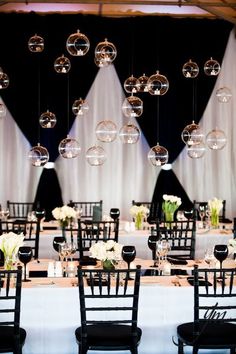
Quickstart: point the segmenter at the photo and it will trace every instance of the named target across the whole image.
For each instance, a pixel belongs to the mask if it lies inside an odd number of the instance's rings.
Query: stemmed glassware
[[[193,218],[194,210],[192,209],[188,210],[184,210],[184,216],[189,220]]]
[[[209,268],[210,268],[214,261],[216,260],[214,254],[213,248],[208,248],[207,250],[206,248],[204,259],[204,261],[208,264]]]
[[[28,282],[32,280],[26,278],[26,264],[30,262],[32,258],[33,253],[32,251],[32,247],[28,246],[23,246],[19,248],[18,255],[19,260],[24,264],[24,277],[22,281],[24,282]]]
[[[120,210],[117,208],[111,208],[110,211],[110,216],[114,221],[118,219],[120,215]]]
[[[0,219],[2,219],[2,221],[7,221],[7,219],[9,215],[9,209],[7,208],[4,209],[3,207],[0,211]]]
[[[130,263],[135,259],[136,255],[136,251],[135,246],[129,245],[124,245],[122,249],[122,258],[128,265],[128,269],[130,269]],[[127,275],[127,280],[132,280],[132,279],[129,274],[129,271]]]
[[[169,244],[168,240],[162,239],[164,240],[158,240],[157,243],[156,253],[158,257],[158,268],[161,270],[162,265],[163,261],[167,261],[167,255],[170,250],[170,242]]]
[[[148,238],[148,246],[149,248],[152,252],[152,258],[154,262],[154,264],[150,267],[156,267],[156,255],[157,245],[158,237],[154,235],[150,235]]]
[[[228,246],[224,244],[218,244],[214,246],[214,255],[216,259],[220,262],[220,279],[222,279],[222,265],[223,261],[227,258],[228,254]]]
[[[204,219],[206,215],[206,207],[203,205],[199,205],[199,214],[201,222],[201,226],[203,229],[204,223]]]

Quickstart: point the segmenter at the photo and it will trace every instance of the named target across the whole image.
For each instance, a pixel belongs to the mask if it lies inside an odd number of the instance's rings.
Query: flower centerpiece
[[[149,213],[149,209],[146,207],[142,205],[138,206],[139,205],[133,205],[130,210],[130,214],[131,214],[135,221],[135,227],[137,230],[141,230],[143,227],[143,222],[144,218],[146,218]]]
[[[221,199],[217,199],[216,197],[208,201],[208,207],[209,207],[211,223],[212,227],[217,228],[219,227],[219,213],[223,207],[223,202]]]
[[[16,269],[17,261],[17,254],[19,249],[23,244],[24,237],[23,233],[19,234],[16,234],[12,232],[10,232],[0,236],[0,248],[4,255],[4,268],[7,270],[12,270]]]
[[[114,269],[115,267],[116,261],[120,260],[121,258],[121,254],[123,245],[120,244],[112,240],[108,240],[107,242],[101,241],[99,241],[95,243],[91,246],[89,250],[91,253],[91,257],[97,259],[101,261],[104,269]]]
[[[56,207],[56,208],[52,210],[52,214],[55,219],[59,221],[60,226],[63,228],[67,227],[71,221],[75,218],[76,218],[76,213],[75,209],[69,206],[65,205],[61,207]]]
[[[174,214],[177,209],[178,209],[182,202],[180,197],[176,197],[178,196],[164,194],[163,197],[162,210],[164,214],[165,218],[165,221],[168,222],[174,221]]]

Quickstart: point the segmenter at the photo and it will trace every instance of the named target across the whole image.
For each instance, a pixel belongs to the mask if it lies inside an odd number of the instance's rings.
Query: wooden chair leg
[[[193,345],[193,349],[192,353],[194,354],[198,354],[198,348],[194,346]]]

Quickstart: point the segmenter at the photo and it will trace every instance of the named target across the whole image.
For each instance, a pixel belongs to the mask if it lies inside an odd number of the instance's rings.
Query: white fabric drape
[[[110,143],[102,143],[98,141],[99,145],[103,147],[107,154],[107,161],[101,166],[90,166],[85,157],[87,150],[97,142],[95,132],[96,124],[103,120],[112,120],[117,126],[119,130],[123,125],[128,123],[128,119],[123,116],[121,107],[125,96],[115,69],[113,65],[105,68],[100,68],[93,84],[86,98],[90,108],[88,113],[84,116],[76,118],[69,135],[79,140],[81,151],[80,157],[70,160],[59,157],[56,161],[55,166],[62,191],[63,202],[68,204],[69,200],[80,201],[94,201],[103,200],[103,213],[109,213],[110,208],[115,207],[119,208],[121,212],[121,218],[130,219],[129,210],[131,206],[132,199],[139,201],[151,201],[153,192],[155,186],[157,175],[159,171],[148,162],[147,157],[149,147],[145,139],[142,135],[138,143],[133,145],[123,144],[117,135],[116,140]]]
[[[173,164],[173,169],[177,176],[180,182],[184,187],[191,200],[195,199],[199,201],[206,201],[214,197],[226,199],[226,216],[230,218],[236,217],[236,166],[235,162],[236,140],[236,130],[235,121],[236,103],[235,99],[236,95],[236,88],[235,84],[236,80],[236,41],[233,29],[229,38],[224,57],[220,73],[218,77],[212,94],[202,118],[200,122],[200,126],[206,134],[217,127],[225,132],[227,139],[227,145],[221,150],[212,150],[207,147],[206,152],[203,158],[193,159],[187,156],[186,147]],[[232,99],[227,103],[221,103],[216,96],[216,91],[223,87],[228,87],[232,93]],[[196,94],[200,95],[201,91]]]
[[[31,148],[29,143],[23,134],[7,109],[6,116],[1,118],[0,119],[0,181],[1,185],[0,194],[0,204],[5,208],[7,200],[23,202],[33,202],[34,200],[36,191],[40,176],[42,172],[42,168],[36,168],[31,165],[28,158],[28,154]],[[0,96],[0,102],[5,104]]]

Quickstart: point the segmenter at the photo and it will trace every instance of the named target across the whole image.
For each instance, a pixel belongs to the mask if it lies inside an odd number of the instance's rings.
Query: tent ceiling
[[[128,16],[151,15],[168,15],[178,17],[189,17],[212,18],[220,18],[230,22],[236,25],[236,0],[209,0],[205,1],[185,0],[166,0],[162,1],[154,0],[86,0],[79,1],[75,0],[59,0],[55,1],[45,0],[40,2],[39,0],[29,0],[27,1],[16,0],[12,1],[0,1],[0,12],[28,12],[32,11],[40,13],[53,13],[57,12],[68,13],[98,14],[97,15],[119,17]]]

